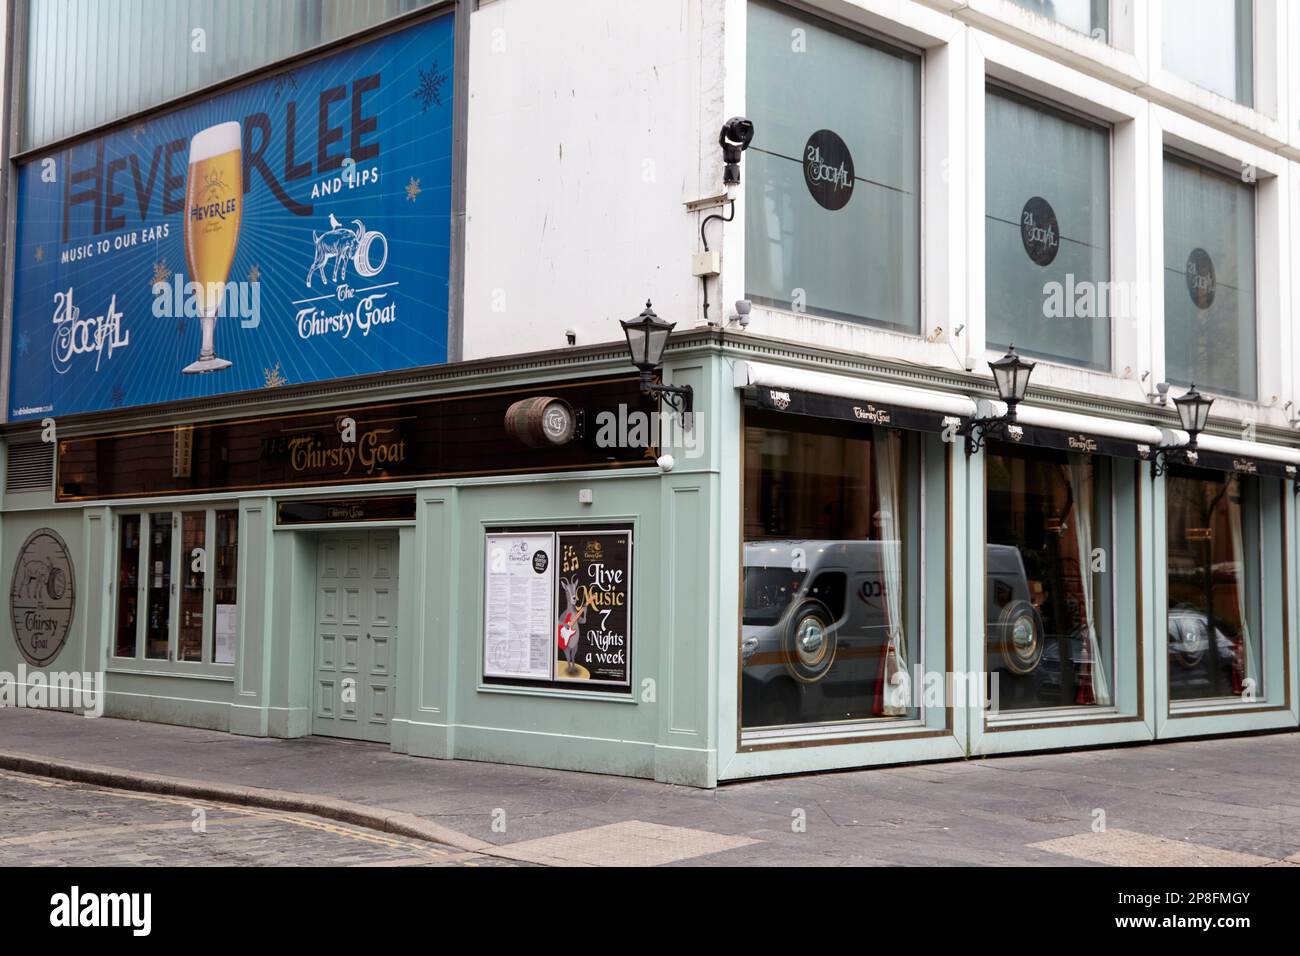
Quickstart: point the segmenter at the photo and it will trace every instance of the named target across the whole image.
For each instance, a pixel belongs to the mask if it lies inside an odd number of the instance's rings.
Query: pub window
[[[921,448],[918,434],[893,429],[814,420],[791,425],[787,416],[755,412],[745,430],[743,607],[741,645],[741,720],[743,729],[919,718],[914,678],[921,668]]]
[[[1047,448],[1023,447],[997,441],[989,443],[986,467],[986,648],[991,701],[1000,712],[1059,707],[1111,707],[1115,705],[1115,594],[1109,565],[1114,556],[1112,472],[1120,460]]]
[[[1107,38],[1108,28],[1108,0],[1011,0],[1017,5],[1046,17],[1081,33],[1088,34],[1105,42]]]
[[[1169,697],[1173,702],[1231,698],[1262,698],[1264,692],[1262,667],[1261,618],[1260,478],[1172,467],[1166,478],[1167,524],[1167,616]]]
[[[142,516],[138,514],[128,514],[119,516],[118,575],[115,656],[124,657],[136,657],[138,640],[141,540],[141,526]]]
[[[748,298],[761,304],[915,333],[920,329],[920,57],[775,5],[753,2],[748,9],[747,111],[755,126],[754,139],[746,154],[746,285]]]
[[[988,347],[1001,351],[1013,344],[1021,353],[1100,370],[1111,368],[1110,307],[1109,128],[999,87],[990,86],[986,98],[986,306]]]
[[[119,514],[118,518],[118,549],[115,657],[153,662],[232,664],[237,634],[238,512],[236,508]]]
[[[1164,162],[1164,292],[1166,376],[1169,381],[1248,400],[1257,399],[1255,239],[1256,193],[1254,184],[1168,152]]]
[[[1167,0],[1163,5],[1161,61],[1164,68],[1199,86],[1247,106],[1253,106],[1253,0]]]

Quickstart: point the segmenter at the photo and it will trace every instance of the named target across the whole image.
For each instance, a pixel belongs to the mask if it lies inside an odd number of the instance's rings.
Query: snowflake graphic
[[[274,80],[273,94],[278,97],[285,89],[292,89],[296,90],[297,86],[296,77],[292,70],[288,70],[277,75]]]
[[[260,281],[261,274],[260,269],[258,264],[254,264],[250,269],[248,275],[248,281],[252,283],[256,283]]]
[[[16,344],[18,352],[20,356],[25,356],[28,350],[30,341],[27,331],[22,331],[18,336]]]
[[[42,262],[45,256],[43,246],[38,245],[35,250],[35,258],[37,262]]]
[[[126,394],[120,385],[115,385],[112,390],[111,395],[111,406],[118,407],[122,406],[125,400]]]
[[[167,268],[167,261],[165,258],[160,261],[154,263],[152,277],[150,281],[150,286],[159,283],[167,283],[171,278],[173,273]]]
[[[131,130],[133,137],[137,139],[147,131],[147,127],[145,123],[140,123],[133,126]]]
[[[411,177],[405,189],[406,197],[408,201],[415,202],[418,195],[422,192],[419,178]]]
[[[269,369],[264,368],[264,373],[265,387],[270,388],[276,388],[287,384],[287,379],[281,371],[281,364],[278,360],[273,368]]]
[[[448,78],[446,72],[438,72],[437,61],[434,61],[426,72],[422,67],[418,69],[420,79],[414,97],[422,105],[422,112],[426,112],[431,105],[442,106],[442,89]]]

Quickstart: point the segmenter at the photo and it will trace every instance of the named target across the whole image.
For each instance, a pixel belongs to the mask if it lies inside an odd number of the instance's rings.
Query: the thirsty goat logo
[[[1060,245],[1060,235],[1058,222],[1052,206],[1042,197],[1034,196],[1029,199],[1023,208],[1021,218],[1021,234],[1023,246],[1030,259],[1038,265],[1045,267],[1051,264],[1058,254]]]
[[[14,568],[10,598],[13,632],[20,651],[26,661],[36,667],[44,667],[56,658],[67,639],[75,605],[75,583],[72,563],[65,543],[58,533],[48,528],[41,528],[31,533],[21,547]]]
[[[305,340],[322,335],[336,335],[344,339],[350,338],[355,330],[363,338],[379,327],[396,321],[396,303],[390,300],[390,294],[396,291],[397,282],[377,283],[352,288],[347,282],[349,263],[361,279],[373,279],[382,272],[388,260],[388,242],[383,232],[367,229],[362,219],[353,219],[349,228],[330,213],[328,230],[322,233],[312,232],[314,252],[306,278],[306,285],[310,290],[314,278],[319,277],[322,285],[334,284],[334,289],[324,294],[294,301],[300,307],[296,319],[298,335]],[[340,304],[344,307],[336,310],[333,306]]]
[[[803,167],[806,185],[816,202],[828,210],[836,211],[844,207],[852,197],[855,181],[854,165],[849,149],[841,137],[833,131],[823,129],[815,132],[808,139],[804,152]]]

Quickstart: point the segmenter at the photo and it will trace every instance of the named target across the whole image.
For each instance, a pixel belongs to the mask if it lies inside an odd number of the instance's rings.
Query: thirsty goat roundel
[[[11,617],[15,640],[24,659],[33,666],[44,667],[55,659],[67,640],[75,606],[75,584],[74,571],[66,543],[57,532],[47,527],[31,532],[20,549],[14,567],[10,598]]]

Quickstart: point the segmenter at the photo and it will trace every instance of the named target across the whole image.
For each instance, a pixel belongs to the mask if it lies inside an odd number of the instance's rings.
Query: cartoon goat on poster
[[[361,220],[353,220],[357,228],[353,230],[343,227],[331,212],[329,218],[331,230],[321,234],[312,231],[314,246],[313,262],[307,273],[306,286],[311,288],[313,273],[318,271],[322,282],[327,282],[326,265],[333,259],[332,281],[336,283],[347,278],[347,263],[355,259],[367,232]]]
[[[579,600],[578,596],[579,584],[577,576],[569,578],[561,578],[560,584],[566,598],[566,606],[558,621],[558,642],[567,662],[567,676],[574,676],[579,672],[575,660],[579,641],[580,627],[584,622],[587,611],[592,604],[590,593],[579,610]]]

